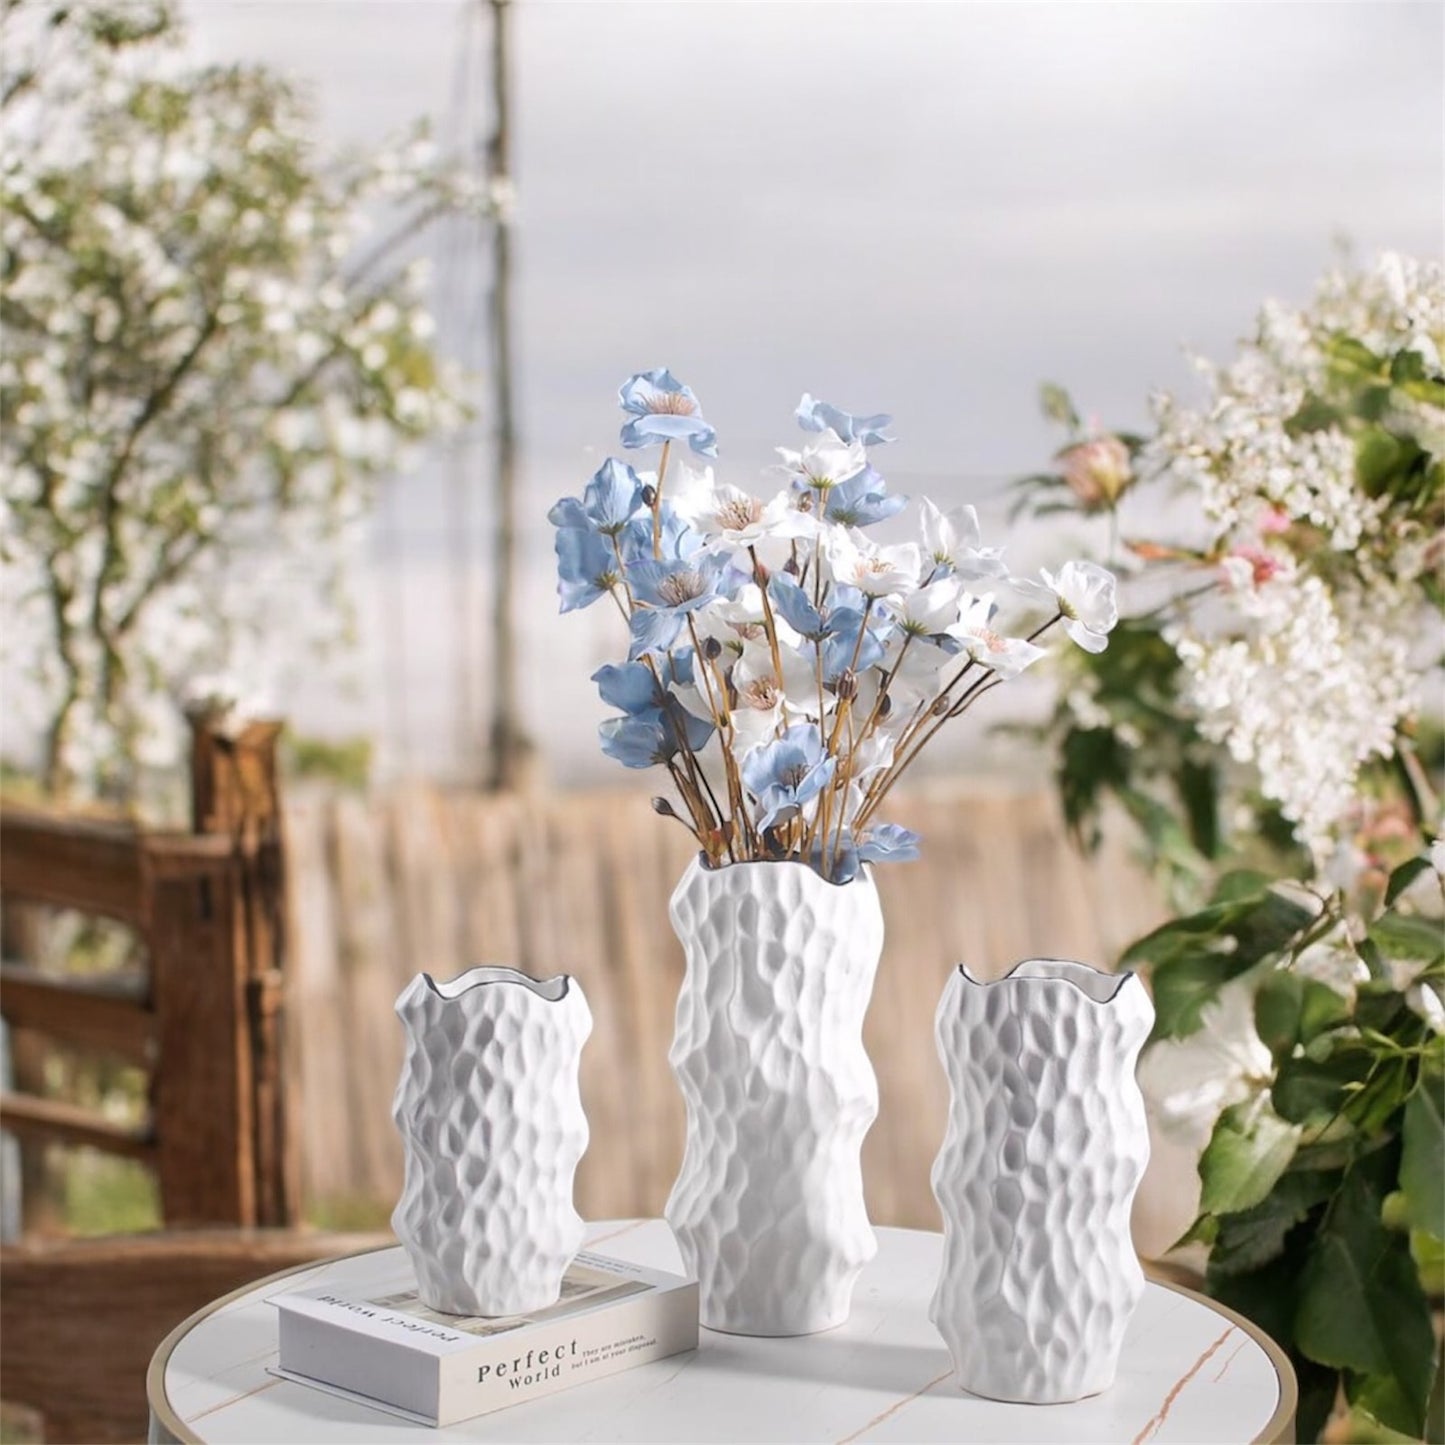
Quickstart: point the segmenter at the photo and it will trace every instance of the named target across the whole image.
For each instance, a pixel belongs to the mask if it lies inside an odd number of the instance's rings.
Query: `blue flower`
[[[881,444],[895,439],[885,434],[885,429],[892,421],[891,415],[881,414],[866,416],[855,416],[804,393],[795,414],[803,429],[815,432],[831,430],[844,442],[858,441],[866,445]]]
[[[598,728],[603,753],[630,768],[642,768],[667,763],[680,749],[678,723],[684,728],[688,748],[695,752],[706,744],[714,729],[711,724],[690,714],[674,701],[667,709],[653,708],[631,715],[605,720]]]
[[[608,458],[586,486],[582,499],[565,498],[556,503],[548,513],[549,522],[560,528],[589,528],[610,536],[619,534],[642,506],[642,482],[634,470],[626,463],[614,458]]]
[[[626,575],[636,603],[640,604],[629,619],[632,638],[629,661],[670,650],[685,627],[688,615],[718,598],[731,595],[741,578],[725,555],[711,554],[693,558],[637,561],[628,566]]]
[[[871,608],[860,590],[846,585],[834,585],[829,594],[829,606],[821,612],[808,597],[805,589],[789,574],[777,572],[769,580],[769,596],[780,615],[797,631],[822,649],[824,681],[833,682],[850,666],[860,673],[884,658],[887,627],[868,627],[869,621],[877,623],[879,608]],[[865,635],[859,640],[860,629],[866,629]]]
[[[833,587],[821,645],[823,675],[826,682],[836,682],[843,672],[850,669],[860,673],[882,661],[890,625],[877,625],[883,613],[882,605],[869,601],[858,588],[840,584]]]
[[[689,526],[665,499],[660,508],[659,548],[662,559],[682,559],[694,556],[704,545],[704,538]],[[651,511],[630,521],[618,537],[619,549],[626,564],[654,559]]]
[[[617,583],[620,566],[612,549],[597,532],[585,527],[567,525],[558,528],[554,539],[558,566],[558,592],[563,612],[586,607],[608,592]]]
[[[756,827],[765,829],[786,818],[794,816],[831,781],[837,760],[825,752],[817,724],[803,723],[788,728],[780,739],[755,749],[742,761],[741,774],[743,783],[756,802]]]
[[[839,838],[832,835],[816,841],[811,852],[810,861],[815,870],[837,885],[853,881],[864,864],[897,861],[912,861],[919,857],[919,835],[898,825],[883,824],[866,830],[858,841],[845,828]]]
[[[660,659],[651,667],[641,662],[629,662],[621,665],[607,664],[592,674],[592,680],[598,684],[599,695],[604,702],[633,716],[667,707],[668,703],[664,688],[690,685],[694,682],[693,650],[687,647]]]
[[[870,465],[829,489],[826,494],[825,518],[829,521],[860,528],[872,525],[896,514],[907,505],[907,496],[888,496],[883,477]]]
[[[824,636],[825,628],[822,616],[796,578],[784,571],[772,573],[768,587],[769,597],[778,611],[793,628],[805,637],[816,640]]]
[[[619,390],[619,402],[631,418],[621,429],[621,441],[625,447],[632,449],[675,440],[686,440],[694,452],[709,457],[716,456],[716,433],[703,418],[697,396],[664,368],[639,373],[629,378]]]
[[[884,639],[877,630],[866,627],[866,615],[861,611],[849,608],[838,608],[829,614],[828,634],[822,641],[822,669],[825,682],[834,684],[848,669],[860,674],[882,661],[886,651]]]
[[[592,680],[598,684],[599,695],[604,702],[631,716],[658,709],[661,701],[658,680],[654,672],[641,662],[630,662],[622,665],[606,664],[592,675]]]
[[[898,861],[913,861],[919,857],[920,836],[911,830],[895,824],[880,824],[865,831],[857,842],[857,853],[859,861],[864,863]]]

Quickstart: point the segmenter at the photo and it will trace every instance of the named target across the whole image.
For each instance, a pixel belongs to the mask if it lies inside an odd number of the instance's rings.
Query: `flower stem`
[[[670,455],[670,439],[663,442],[659,463],[652,507],[652,538],[654,559],[661,559],[661,509],[663,497],[664,480]]]

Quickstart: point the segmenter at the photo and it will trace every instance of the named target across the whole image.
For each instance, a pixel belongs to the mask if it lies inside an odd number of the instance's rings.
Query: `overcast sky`
[[[665,363],[700,392],[731,479],[747,485],[775,442],[793,440],[791,409],[805,388],[855,410],[891,410],[901,442],[877,459],[904,490],[987,504],[1001,477],[1038,467],[1056,441],[1036,415],[1039,379],[1067,381],[1083,408],[1114,424],[1141,424],[1150,387],[1186,383],[1182,344],[1223,356],[1267,294],[1303,300],[1340,234],[1366,254],[1385,246],[1432,253],[1441,249],[1444,10],[1437,4],[1190,4],[624,3],[516,0],[519,374],[527,476],[528,640],[566,672],[531,681],[532,719],[568,777],[591,755],[586,676],[612,641],[599,611],[558,621],[550,601],[548,503],[579,486],[616,439],[615,386],[631,370]],[[368,146],[422,112],[452,134],[448,104],[482,35],[471,0],[189,0],[195,40],[210,59],[264,58],[312,85],[327,137]],[[451,545],[441,466],[407,479],[386,510],[362,584],[364,604],[392,616],[391,652],[366,656],[360,699],[340,711],[334,691],[316,683],[295,702],[304,722],[320,727],[399,726],[379,702],[381,669],[416,702],[403,741],[414,762],[441,759],[450,745],[455,630],[442,565]]]

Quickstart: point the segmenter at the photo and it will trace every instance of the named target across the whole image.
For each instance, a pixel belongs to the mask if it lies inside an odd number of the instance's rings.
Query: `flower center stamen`
[[[746,497],[727,500],[718,507],[715,520],[721,530],[743,530],[761,520],[764,511],[763,504],[755,498]]]
[[[650,414],[687,416],[692,415],[698,410],[696,402],[679,392],[656,392],[647,400],[646,405]]]
[[[697,571],[688,570],[674,573],[665,578],[658,584],[657,592],[667,606],[677,606],[701,596],[704,590],[703,579]]]

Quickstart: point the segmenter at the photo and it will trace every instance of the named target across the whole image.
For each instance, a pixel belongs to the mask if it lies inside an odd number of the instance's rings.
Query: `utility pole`
[[[517,474],[511,306],[512,182],[511,174],[509,0],[486,0],[492,12],[492,91],[495,120],[488,147],[488,166],[493,202],[493,282],[489,310],[492,362],[495,516],[492,580],[492,712],[490,732],[491,768],[489,782],[497,790],[520,785],[531,746],[521,727],[517,681],[516,619],[515,615]]]

